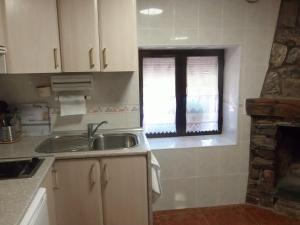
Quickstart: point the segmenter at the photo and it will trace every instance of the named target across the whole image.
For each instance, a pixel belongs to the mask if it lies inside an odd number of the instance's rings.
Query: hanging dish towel
[[[160,177],[160,166],[156,158],[152,152],[151,154],[151,160],[152,184],[152,202],[154,203],[161,195],[162,190],[161,186]]]

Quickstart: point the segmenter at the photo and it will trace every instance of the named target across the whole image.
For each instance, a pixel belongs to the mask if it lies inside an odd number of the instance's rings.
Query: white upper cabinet
[[[59,72],[61,71],[60,58],[60,51],[58,27],[57,10],[56,0],[3,0],[5,5],[6,38],[7,37],[6,44],[8,52],[7,55],[7,61],[8,73],[48,73]]]
[[[137,71],[137,42],[136,19],[136,0],[99,0],[99,22],[100,36],[101,60],[101,71],[111,72],[112,71]]]
[[[100,71],[99,43],[98,20],[97,0],[58,0],[58,8],[61,46],[62,50],[62,56],[63,72],[77,72]]]
[[[4,25],[5,27],[4,17],[5,13],[4,8],[4,1],[2,0],[0,0],[0,46],[4,46],[6,45],[5,38],[5,29]]]

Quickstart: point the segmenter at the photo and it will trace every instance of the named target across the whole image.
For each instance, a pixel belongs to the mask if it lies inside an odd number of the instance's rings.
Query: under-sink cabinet
[[[145,156],[129,156],[127,157],[114,157],[102,158],[100,162],[102,178],[101,180],[102,190],[102,197],[103,213],[104,225],[148,225],[148,206],[147,171],[147,161]]]
[[[76,159],[66,159],[56,160],[51,173],[52,181],[53,197],[51,190],[48,198],[54,198],[55,206],[56,221],[51,220],[51,225],[149,225],[149,215],[147,158],[144,154],[136,156],[118,156],[98,158]]]
[[[101,199],[100,170],[100,166],[98,160],[94,159],[72,159],[68,160],[57,160],[54,165],[54,184],[55,182],[54,190],[56,214],[56,219],[57,225],[103,225],[103,219]]]

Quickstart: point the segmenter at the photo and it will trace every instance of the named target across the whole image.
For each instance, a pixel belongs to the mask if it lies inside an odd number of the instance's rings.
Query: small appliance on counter
[[[13,143],[19,140],[19,139],[21,135],[21,126],[20,119],[17,112],[16,108],[10,108],[6,102],[4,101],[0,101],[0,144],[6,144]]]

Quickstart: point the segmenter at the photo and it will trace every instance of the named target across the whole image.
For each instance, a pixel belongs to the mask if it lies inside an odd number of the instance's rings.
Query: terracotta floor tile
[[[230,207],[226,208],[208,208],[203,210],[203,213],[211,225],[256,225],[252,219],[252,221],[250,220],[237,210],[236,211],[236,207]]]
[[[269,210],[264,209],[253,206],[247,205],[234,205],[232,206],[226,206],[205,208],[185,209],[175,210],[159,211],[154,213],[154,225],[300,225],[300,220],[293,219],[282,215],[277,214]]]
[[[244,208],[246,211],[248,215],[249,215],[257,221],[258,225],[300,225],[300,221],[286,216],[275,213],[273,211],[256,207],[252,206],[245,206]]]

